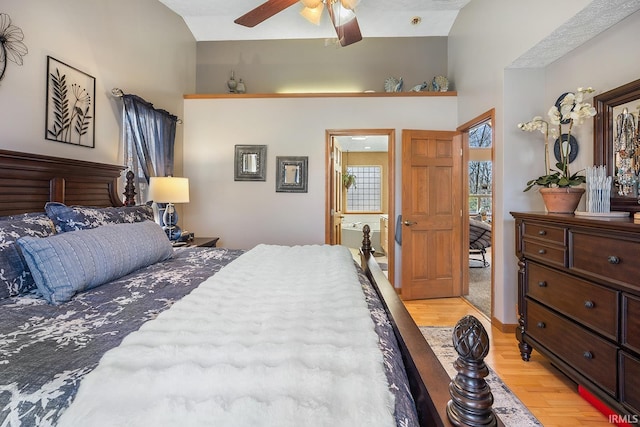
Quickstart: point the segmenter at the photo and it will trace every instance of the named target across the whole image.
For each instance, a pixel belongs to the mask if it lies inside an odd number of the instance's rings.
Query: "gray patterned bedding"
[[[213,274],[240,255],[242,251],[219,248],[186,248],[177,250],[173,258],[144,268],[97,288],[77,294],[71,301],[57,306],[48,304],[34,294],[7,298],[0,301],[0,426],[52,426],[74,397],[80,382],[85,375],[96,367],[102,355],[108,350],[118,345],[127,334],[138,329],[146,321],[154,318]],[[396,397],[395,417],[399,427],[418,425],[414,405],[408,387],[405,371],[391,326],[377,295],[360,269],[360,279],[380,341],[390,388]]]

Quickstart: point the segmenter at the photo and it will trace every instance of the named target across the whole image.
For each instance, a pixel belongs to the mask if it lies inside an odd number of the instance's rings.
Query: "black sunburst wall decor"
[[[95,78],[77,69],[48,56],[47,61],[47,102],[45,139],[93,148],[95,144],[95,101]]]
[[[23,63],[22,57],[28,53],[28,50],[26,46],[22,41],[24,37],[22,30],[13,24],[9,15],[4,13],[0,13],[0,81],[4,77],[7,66],[7,59],[21,66]]]

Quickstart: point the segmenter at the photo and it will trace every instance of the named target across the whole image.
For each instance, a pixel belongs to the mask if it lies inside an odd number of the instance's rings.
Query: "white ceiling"
[[[197,41],[242,40],[336,38],[335,32],[325,9],[320,26],[309,23],[299,13],[303,7],[301,3],[295,4],[253,28],[247,28],[234,23],[235,19],[243,15],[267,0],[159,0],[182,17]],[[361,0],[355,11],[363,37],[408,37],[447,36],[460,9],[471,0]],[[416,25],[411,24],[414,17],[419,17],[422,21]]]
[[[388,152],[388,135],[362,135],[360,136],[337,136],[336,139],[339,142],[343,152]]]

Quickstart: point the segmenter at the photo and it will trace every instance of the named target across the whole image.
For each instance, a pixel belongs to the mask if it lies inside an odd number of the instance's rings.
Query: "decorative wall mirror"
[[[308,170],[308,157],[284,157],[278,156],[276,159],[277,168],[276,169],[276,192],[307,192]]]
[[[611,196],[611,210],[636,212],[640,210],[640,205],[638,201],[638,176],[640,172],[640,137],[638,133],[638,117],[640,113],[640,79],[624,85],[594,97],[594,106],[597,112],[594,122],[594,164],[606,166],[607,174],[612,176],[615,184]]]
[[[235,181],[266,181],[266,145],[235,145],[235,172],[234,177]]]

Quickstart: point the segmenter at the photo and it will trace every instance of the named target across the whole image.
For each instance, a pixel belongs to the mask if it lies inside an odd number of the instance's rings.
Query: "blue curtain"
[[[174,161],[174,149],[176,126],[178,118],[164,110],[154,108],[152,104],[135,95],[124,94],[122,98],[124,105],[124,145],[125,165],[135,173],[137,190],[136,199],[137,204],[141,204],[148,188],[149,178],[153,176],[164,176],[173,175]]]

